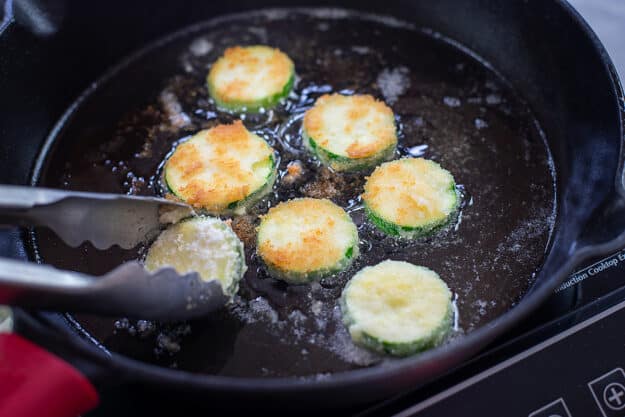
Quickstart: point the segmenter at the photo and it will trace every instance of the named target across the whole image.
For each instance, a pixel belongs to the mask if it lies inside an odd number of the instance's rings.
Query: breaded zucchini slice
[[[303,284],[347,268],[359,254],[357,227],[348,214],[340,207],[326,199],[300,198],[281,203],[271,209],[263,216],[257,231],[257,251],[273,277],[295,284]]]
[[[368,218],[374,225],[387,234],[400,237],[415,238],[427,235],[448,223],[459,206],[459,198],[453,176],[435,162],[421,158],[405,158],[385,163],[376,168],[365,184],[364,191],[362,196]]]
[[[397,144],[397,136],[394,115],[391,109],[382,102],[369,95],[358,95],[348,96],[336,94],[322,96],[318,99],[313,107],[306,112],[303,123],[303,140],[306,147],[324,164],[337,171],[353,171],[375,167],[380,162],[393,158]]]
[[[219,107],[234,111],[256,112],[261,108],[267,109],[272,107],[289,94],[293,87],[295,76],[294,64],[290,58],[278,49],[260,45],[242,47],[237,46],[226,49],[223,56],[218,59],[212,66],[207,77],[207,81],[209,93]]]
[[[276,163],[273,149],[260,137],[248,131],[240,120],[230,125],[220,125],[208,130],[200,131],[187,141],[179,145],[167,161],[164,168],[164,177],[168,187],[174,195],[196,208],[212,214],[240,214],[270,191],[276,178]]]
[[[145,268],[151,271],[168,266],[172,267],[180,274],[197,271],[203,280],[208,281],[215,279],[219,281],[225,294],[231,297],[237,292],[239,283],[247,269],[245,259],[243,243],[226,223],[216,218],[200,216],[184,220],[169,227],[161,233],[149,249],[145,261]]]
[[[374,266],[365,267],[354,276],[344,288],[340,302],[344,322],[352,338],[355,343],[378,352],[398,356],[407,356],[434,347],[442,342],[452,326],[453,312],[451,300],[452,294],[445,282],[433,270],[401,261],[386,260]]]

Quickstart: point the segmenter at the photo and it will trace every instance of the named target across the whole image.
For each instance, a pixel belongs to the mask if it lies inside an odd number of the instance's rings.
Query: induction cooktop
[[[356,414],[360,416],[509,416],[552,417],[591,416],[624,416],[625,410],[625,249],[606,258],[596,260],[576,272],[558,288],[549,301],[525,323],[495,343],[481,355],[441,378],[411,392],[403,394]]]

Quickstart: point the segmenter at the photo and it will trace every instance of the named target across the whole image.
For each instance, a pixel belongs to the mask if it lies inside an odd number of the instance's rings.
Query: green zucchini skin
[[[272,108],[289,95],[295,83],[295,67],[293,62],[286,54],[279,50],[265,45],[252,45],[250,46],[235,46],[227,48],[222,56],[214,62],[206,78],[207,87],[209,94],[219,109],[235,113],[255,113]]]
[[[281,203],[271,208],[267,214],[263,216],[260,224],[257,229],[257,252],[264,263],[269,274],[273,277],[292,284],[306,284],[348,268],[359,255],[359,242],[357,228],[347,213],[341,208],[330,201],[310,198],[300,198]]]
[[[232,297],[238,292],[239,284],[247,269],[243,244],[238,237],[227,224],[216,218],[205,216],[196,216],[186,218],[170,226],[157,237],[148,250],[144,263],[148,270],[155,270],[167,266],[173,266],[180,274],[194,271],[198,272],[203,280],[215,279],[219,281],[225,295]],[[232,264],[230,269],[224,271],[227,276],[216,277],[210,272],[202,269],[206,264],[200,264],[198,269],[191,265],[199,258],[207,262],[207,258],[214,254],[217,249],[222,257],[228,255]],[[203,227],[212,228],[212,233],[220,233],[222,246],[218,248],[201,248],[202,231]],[[208,240],[207,245],[215,245],[217,240]],[[220,262],[216,258],[215,262]]]
[[[374,168],[381,163],[393,159],[396,151],[396,145],[391,145],[379,153],[365,158],[351,158],[335,154],[317,145],[314,139],[308,136],[305,130],[302,135],[303,142],[305,146],[322,164],[331,167],[334,171],[351,172],[366,171]]]
[[[381,231],[390,236],[411,240],[431,236],[453,223],[457,217],[459,210],[459,197],[455,185],[453,191],[457,194],[457,199],[453,209],[449,216],[445,219],[418,227],[411,227],[395,224],[386,220],[379,216],[364,202],[365,211],[368,221]]]
[[[452,175],[435,162],[419,158],[404,158],[379,165],[367,180],[365,187],[365,192],[362,196],[365,211],[368,221],[385,234],[395,237],[409,239],[416,239],[433,235],[453,222],[457,217],[460,205],[460,194],[457,189],[455,181]],[[430,219],[420,219],[412,225],[407,225],[398,213],[405,214],[411,210],[423,210],[430,215]],[[426,202],[424,206],[411,207],[415,200],[423,204],[423,198]],[[436,209],[434,214],[426,210],[432,210],[432,203]],[[389,207],[395,207],[396,212],[389,211]],[[374,208],[375,203],[378,209]],[[382,214],[386,210],[386,215]]]
[[[196,208],[196,210],[199,214],[206,215],[221,215],[225,216],[234,215],[239,215],[243,214],[251,207],[264,197],[273,189],[277,176],[275,158],[271,157],[271,170],[264,185],[245,198],[241,200],[236,201],[229,204],[227,209],[216,212],[200,208]],[[164,178],[168,191],[179,199],[184,201],[183,197],[177,193],[175,189],[171,187],[165,174]]]
[[[439,345],[447,338],[453,326],[454,310],[449,289],[436,273],[426,268],[399,261],[386,260],[377,265],[363,268],[347,283],[339,300],[343,321],[355,343],[366,348],[382,354],[402,357],[415,354]],[[407,318],[412,321],[412,314],[418,321],[426,308],[426,316],[421,323],[414,323],[418,326],[429,326],[434,317],[436,326],[426,329],[424,333],[410,341],[408,337],[386,339],[382,334],[397,335],[397,330],[388,332],[394,326],[392,322],[383,321],[381,326],[377,313],[382,309],[382,314],[389,314],[388,320],[403,316],[398,325],[401,332],[408,332],[412,329],[405,327]],[[414,273],[416,280],[412,289],[401,287],[381,289],[380,285],[406,285],[406,280],[397,282],[393,275],[389,275],[389,268],[398,268],[402,267],[395,274],[401,274],[404,279]],[[431,298],[418,300],[411,298],[416,289],[429,294]],[[355,285],[365,285],[351,296],[355,307],[350,306],[350,289]],[[405,302],[416,302],[417,307],[408,305],[407,314]],[[368,292],[364,300],[357,297],[364,291]],[[404,298],[394,299],[401,290]],[[358,323],[358,314],[364,319],[363,323]],[[425,301],[430,304],[418,306]],[[361,312],[355,314],[353,308]],[[416,314],[411,308],[417,308]],[[374,304],[363,304],[364,301]],[[435,314],[428,318],[427,314]],[[375,294],[372,298],[368,293]],[[419,278],[419,274],[425,274]],[[363,317],[363,307],[365,312]],[[371,317],[375,318],[372,322]]]
[[[234,101],[228,102],[220,100],[217,95],[215,86],[211,82],[207,80],[207,85],[209,93],[215,102],[218,109],[228,112],[237,113],[259,113],[262,109],[266,110],[274,108],[275,106],[288,97],[294,86],[295,80],[295,74],[294,71],[285,85],[282,91],[273,95],[257,101]]]
[[[207,130],[200,131],[186,141],[179,144],[166,161],[163,171],[163,179],[168,191],[181,200],[191,204],[198,213],[210,215],[237,215],[242,214],[271,191],[276,180],[278,159],[274,150],[259,136],[247,130],[240,120],[230,125],[219,125]],[[246,175],[245,181],[236,182],[240,175]],[[239,165],[230,164],[232,160],[239,161]],[[210,179],[208,184],[206,178],[207,174]],[[249,171],[253,177],[247,177]]]
[[[228,209],[224,214],[229,214],[240,215],[245,213],[250,208],[268,194],[272,190],[277,178],[277,166],[275,158],[270,156],[271,171],[267,177],[264,185],[255,191],[246,198],[229,204]]]
[[[381,101],[370,95],[352,95],[330,94],[319,97],[312,108],[308,109],[304,117],[302,127],[302,137],[304,146],[323,164],[336,171],[345,171],[349,172],[369,170],[382,162],[393,158],[397,147],[397,128],[394,114],[391,108]]]
[[[353,246],[347,249],[345,257],[341,261],[330,268],[326,268],[306,273],[302,273],[286,270],[267,262],[265,264],[268,273],[273,277],[294,285],[303,285],[318,281],[323,278],[347,269],[360,254],[358,244],[356,241]]]
[[[364,332],[354,342],[366,348],[381,354],[399,357],[407,357],[431,349],[440,345],[449,335],[451,331],[453,323],[453,307],[450,301],[448,310],[444,320],[441,323],[432,333],[431,337],[407,343],[396,343],[385,341],[370,335]],[[355,324],[353,317],[349,314],[349,310],[345,302],[345,297],[341,297],[340,302],[340,307],[343,312],[343,323],[348,328]]]

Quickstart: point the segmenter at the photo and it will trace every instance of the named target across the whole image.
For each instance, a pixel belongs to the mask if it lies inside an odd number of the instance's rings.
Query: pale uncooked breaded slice
[[[245,260],[242,242],[227,224],[216,218],[200,216],[184,220],[169,227],[161,233],[149,249],[145,261],[145,268],[151,271],[167,266],[172,267],[179,273],[198,272],[201,278],[206,281],[215,280],[219,281],[225,294],[231,296],[237,292],[238,284],[246,270]]]
[[[354,276],[345,287],[341,299],[341,307],[344,321],[354,342],[368,348],[382,353],[400,356],[410,355],[437,345],[442,342],[451,328],[453,315],[450,290],[435,272],[427,268],[400,261],[386,260],[374,266],[365,267]]]

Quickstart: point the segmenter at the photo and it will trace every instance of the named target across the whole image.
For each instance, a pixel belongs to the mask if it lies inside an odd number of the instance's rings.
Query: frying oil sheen
[[[109,73],[78,108],[59,137],[42,178],[42,185],[82,190],[158,195],[165,191],[161,178],[163,162],[178,143],[197,131],[242,118],[247,127],[264,138],[279,154],[279,177],[272,193],[244,215],[234,218],[231,225],[245,244],[248,270],[235,301],[223,311],[202,321],[165,325],[147,322],[74,316],[84,329],[110,349],[145,361],[203,373],[242,376],[309,376],[322,379],[329,373],[371,365],[387,360],[353,345],[341,321],[337,300],[347,280],[358,270],[386,259],[404,260],[434,269],[454,292],[456,315],[453,339],[480,326],[511,308],[527,291],[542,260],[554,221],[555,182],[551,159],[540,126],[524,103],[484,64],[436,34],[393,19],[336,10],[279,10],[228,17],[201,24],[157,42]],[[415,241],[399,241],[385,236],[366,222],[360,198],[367,173],[339,174],[319,165],[301,146],[301,122],[304,113],[320,95],[334,92],[371,94],[386,101],[396,114],[400,145],[396,157],[419,156],[437,161],[454,175],[463,201],[457,221],[432,237]],[[288,285],[269,277],[255,253],[255,230],[261,214],[280,201],[301,197],[329,198],[346,209],[358,226],[361,255],[348,270],[306,286]],[[295,61],[297,78],[294,90],[282,105],[253,114],[236,115],[218,110],[208,96],[204,80],[211,65],[229,45],[266,44],[280,48]],[[42,260],[58,266],[100,274],[125,260],[140,257],[145,249],[96,251],[91,247],[67,248],[48,232],[37,232],[37,249]]]

